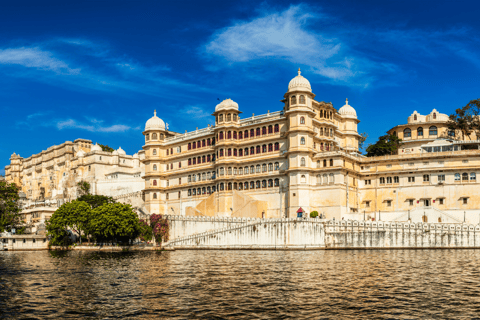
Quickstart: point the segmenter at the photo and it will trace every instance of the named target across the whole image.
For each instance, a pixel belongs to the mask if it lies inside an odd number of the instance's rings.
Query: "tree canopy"
[[[98,144],[102,149],[102,151],[109,152],[111,153],[115,150],[107,145],[99,144]]]
[[[137,214],[132,210],[131,206],[119,203],[108,203],[110,204],[105,204],[92,210],[91,231],[92,235],[98,240],[119,240],[123,242],[126,242],[131,239],[135,239],[139,235],[140,231],[139,220]]]
[[[454,114],[449,115],[448,130],[455,132],[460,131],[462,135],[462,140],[465,140],[465,136],[470,140],[471,133],[475,133],[478,138],[480,131],[480,98],[475,100],[471,100],[468,104],[461,108],[456,109]]]
[[[375,144],[371,144],[367,147],[366,151],[367,153],[367,157],[397,154],[399,146],[401,145],[402,140],[395,135],[391,135],[387,134],[388,135],[381,136]]]
[[[0,232],[9,231],[13,228],[17,227],[21,222],[21,218],[19,204],[19,190],[17,186],[13,183],[9,183],[5,181],[0,181]]]
[[[114,203],[115,203],[115,200],[111,197],[101,195],[97,195],[85,194],[78,198],[77,200],[87,202],[85,203],[89,204],[92,209],[94,209],[101,206],[105,204]]]
[[[91,209],[87,202],[75,200],[64,204],[56,210],[50,219],[46,223],[47,234],[52,237],[52,244],[57,245],[64,245],[66,241],[67,231],[68,228],[76,232],[80,235],[87,235],[90,233]],[[81,242],[81,236],[79,241]]]

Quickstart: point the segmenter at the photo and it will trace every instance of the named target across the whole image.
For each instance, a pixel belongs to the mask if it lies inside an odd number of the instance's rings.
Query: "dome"
[[[83,150],[79,150],[81,151],[77,152],[76,156],[79,158],[84,157],[85,156],[85,152]]]
[[[356,112],[354,108],[348,104],[348,99],[346,99],[346,103],[344,106],[340,108],[338,112],[342,115],[345,116],[352,116],[356,118],[357,116]]]
[[[154,112],[154,116],[147,121],[145,127],[145,131],[150,130],[154,130],[156,129],[161,130],[165,130],[165,124],[163,120],[156,116],[156,109]]]
[[[112,155],[118,155],[118,151],[116,150],[115,149],[112,153]]]
[[[97,142],[91,149],[91,151],[102,151],[102,149],[98,144]]]
[[[238,110],[239,108],[238,103],[235,102],[229,98],[224,100],[219,104],[215,107],[215,112],[225,110]]]
[[[126,155],[126,152],[120,147],[116,150],[118,154],[119,155]]]
[[[301,75],[300,67],[298,70],[298,75],[289,82],[288,88],[288,92],[299,90],[301,91],[305,91],[312,92],[310,83],[307,79],[302,76]]]
[[[139,159],[139,157],[138,153],[135,153],[133,156],[134,159]]]

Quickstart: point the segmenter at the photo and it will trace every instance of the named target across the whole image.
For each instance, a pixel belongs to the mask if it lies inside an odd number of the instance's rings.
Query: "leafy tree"
[[[319,217],[318,216],[318,212],[317,211],[313,211],[310,213],[310,217],[313,218]]]
[[[462,135],[462,140],[465,140],[465,136],[467,136],[469,140],[472,133],[475,132],[478,138],[480,132],[480,99],[471,100],[468,104],[461,108],[456,109],[454,114],[449,115],[448,129],[455,132],[460,131]]]
[[[91,233],[96,239],[103,240],[119,240],[123,242],[134,239],[139,235],[140,229],[138,216],[132,209],[130,205],[126,205],[119,203],[109,203],[98,207],[92,210],[91,229]]]
[[[9,183],[5,181],[0,181],[0,232],[9,231],[17,226],[21,223],[21,218],[19,204],[19,190],[17,186],[13,183]]]
[[[115,150],[107,145],[98,144],[102,149],[102,151],[109,152],[111,153]]]
[[[364,144],[368,137],[369,137],[367,133],[365,132],[361,134],[360,133],[359,144],[359,149],[363,149],[364,148]]]
[[[48,234],[56,239],[60,239],[65,236],[63,231],[69,228],[79,234],[81,244],[81,237],[82,233],[87,236],[90,232],[91,212],[90,205],[83,201],[74,201],[63,204],[60,208],[58,208],[49,220],[46,227]]]
[[[100,195],[95,195],[87,194],[79,197],[77,200],[87,202],[85,203],[89,204],[92,209],[94,209],[101,206],[105,204],[114,203],[115,203],[115,200],[111,197]]]
[[[375,144],[368,146],[366,150],[367,154],[367,157],[397,154],[398,149],[401,144],[402,140],[395,135],[390,135],[386,134],[388,135],[381,136]]]
[[[88,195],[90,191],[91,185],[87,182],[83,180],[77,183],[77,189],[79,194],[84,195]]]
[[[153,239],[153,230],[151,226],[144,220],[140,220],[139,223],[139,227],[140,229],[139,234],[140,232],[139,237],[142,241],[149,241]]]

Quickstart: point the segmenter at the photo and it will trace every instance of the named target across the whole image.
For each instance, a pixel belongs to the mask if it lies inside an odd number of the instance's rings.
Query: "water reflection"
[[[195,251],[120,253],[72,252],[0,252],[0,317],[6,319],[29,318],[39,319],[54,318],[130,318],[149,319],[155,317],[179,319],[206,318],[272,319],[285,318],[305,319],[320,318],[364,319],[405,318],[478,318],[480,314],[480,284],[477,263],[480,257],[480,251],[470,250],[382,250],[376,251]]]

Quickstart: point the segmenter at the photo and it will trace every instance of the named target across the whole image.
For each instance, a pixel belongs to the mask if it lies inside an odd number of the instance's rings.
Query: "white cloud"
[[[238,22],[231,26],[222,29],[215,33],[203,49],[210,57],[220,57],[229,64],[252,61],[259,59],[279,59],[288,61],[297,65],[309,66],[314,72],[331,79],[346,81],[356,75],[356,59],[352,56],[346,56],[341,41],[332,37],[325,36],[308,28],[310,21],[318,21],[323,17],[304,5],[293,6],[282,12],[269,13],[249,21]]]
[[[211,117],[211,112],[206,111],[203,107],[198,105],[193,105],[195,106],[189,106],[184,108],[180,110],[180,113],[186,116],[191,120],[196,119],[202,119],[204,118]]]
[[[29,68],[34,68],[44,70],[49,70],[59,74],[78,74],[81,69],[71,69],[65,62],[54,57],[52,53],[40,49],[36,47],[30,48],[23,47],[17,48],[0,49],[0,64],[11,65],[20,65]]]
[[[108,132],[106,133],[115,132],[124,132],[131,129],[131,127],[126,125],[119,124],[110,126],[102,126],[98,125],[104,121],[90,121],[94,124],[85,124],[77,121],[73,119],[69,119],[67,120],[63,120],[56,122],[56,126],[59,130],[68,129],[79,129],[88,131],[93,132]]]

